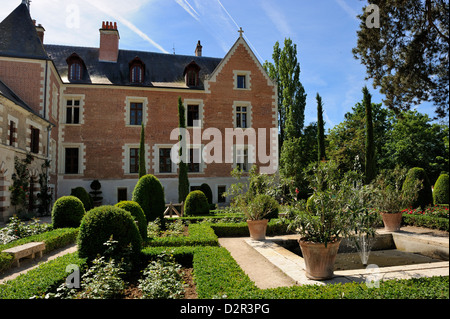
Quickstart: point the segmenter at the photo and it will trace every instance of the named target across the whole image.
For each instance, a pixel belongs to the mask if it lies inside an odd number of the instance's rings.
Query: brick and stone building
[[[178,127],[178,99],[182,98],[186,111],[187,129],[191,138],[187,145],[191,159],[189,165],[189,179],[192,189],[206,182],[212,189],[214,203],[223,202],[222,194],[234,181],[229,174],[236,165],[247,171],[253,163],[266,168],[268,173],[275,173],[278,164],[277,111],[277,86],[268,76],[243,37],[242,32],[228,53],[222,58],[203,57],[201,41],[194,43],[192,56],[125,50],[119,49],[120,36],[117,23],[100,22],[99,47],[94,48],[45,44],[45,28],[32,20],[26,3],[22,3],[0,23],[0,220],[5,219],[14,212],[9,202],[9,187],[14,169],[14,157],[23,157],[30,152],[35,159],[33,165],[38,167],[47,159],[51,161],[48,176],[55,198],[69,194],[72,188],[81,186],[88,190],[92,180],[100,180],[105,204],[114,204],[121,200],[130,199],[138,177],[138,158],[141,127],[145,126],[145,153],[146,171],[158,177],[165,188],[166,202],[178,202],[178,166],[171,158],[171,148],[178,142],[171,132]],[[225,143],[225,135],[243,131],[245,139],[234,137],[231,145]],[[210,154],[213,139],[218,147]],[[214,161],[206,160],[205,152],[214,157]]]

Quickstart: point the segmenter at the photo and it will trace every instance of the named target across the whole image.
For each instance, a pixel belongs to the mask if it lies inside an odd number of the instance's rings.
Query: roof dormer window
[[[144,82],[145,74],[145,66],[143,62],[137,56],[136,58],[132,60],[129,64],[130,68],[130,82],[140,84]]]
[[[194,62],[196,61],[192,61],[189,65],[187,65],[184,71],[185,80],[188,87],[195,87],[199,86],[199,73],[201,68]]]
[[[75,53],[74,53],[66,60],[68,65],[68,77],[69,81],[76,81],[81,80],[83,76],[84,64],[83,60]]]

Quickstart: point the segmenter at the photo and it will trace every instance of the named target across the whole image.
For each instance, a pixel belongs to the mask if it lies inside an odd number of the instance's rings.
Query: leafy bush
[[[209,206],[208,201],[205,195],[202,191],[196,190],[198,191],[193,191],[189,193],[185,201],[184,208],[184,213],[186,216],[190,216],[207,215],[209,212]]]
[[[200,191],[202,191],[205,195],[210,205],[213,204],[213,196],[212,191],[209,185],[205,183],[203,183],[200,187]]]
[[[189,232],[189,236],[173,236],[159,237],[151,238],[146,245],[155,247],[158,246],[170,246],[174,247],[185,246],[218,246],[218,238],[211,227],[207,224],[199,223],[201,224],[191,224],[188,228]],[[248,226],[247,229],[248,232]]]
[[[445,204],[449,205],[449,175],[447,174],[441,174],[434,185],[433,198],[434,205]]]
[[[134,255],[137,255],[140,251],[142,243],[142,239],[133,218],[130,213],[120,208],[112,206],[102,206],[93,209],[86,214],[81,223],[78,239],[78,248],[80,256],[92,260],[96,258],[98,254],[102,255],[107,249],[104,244],[111,238],[118,242],[119,250],[125,251],[130,244]]]
[[[0,245],[8,243],[18,239],[42,233],[52,229],[52,225],[48,224],[43,224],[39,223],[38,219],[33,219],[30,223],[26,224],[15,216],[14,216],[9,219],[9,221],[5,228],[0,229]]]
[[[422,181],[422,188],[418,192],[417,198],[412,204],[412,208],[420,207],[424,209],[433,202],[432,191],[430,182],[428,177],[424,169],[416,167],[410,169],[407,174],[404,182],[402,188],[403,191],[407,191],[414,187],[414,183],[419,180]]]
[[[143,272],[144,278],[139,280],[139,287],[143,294],[142,298],[147,299],[181,299],[184,294],[184,285],[181,274],[181,265],[175,262],[173,256],[164,253],[157,256],[157,260],[150,262],[150,263]]]
[[[147,240],[147,221],[144,213],[142,209],[138,203],[137,202],[129,201],[124,201],[117,203],[115,206],[123,209],[131,213],[136,222],[141,236],[143,240]]]
[[[243,206],[244,212],[248,219],[253,220],[257,220],[274,218],[278,218],[278,203],[275,199],[268,195],[259,194],[254,197],[244,208]]]
[[[75,228],[79,227],[82,219],[85,213],[85,209],[83,204],[80,199],[74,196],[65,196],[58,199],[55,203],[52,210],[52,222],[54,228],[60,228],[71,227]]]
[[[155,176],[151,175],[146,175],[140,178],[133,191],[132,200],[138,203],[141,207],[145,215],[148,222],[153,221],[157,218],[160,218],[162,222],[164,228],[164,215],[165,205],[164,190],[159,180]]]
[[[77,187],[73,189],[72,188],[70,196],[71,195],[72,196],[78,197],[76,198],[80,199],[84,206],[85,211],[88,211],[93,208],[93,200],[92,198],[86,190],[82,187]]]

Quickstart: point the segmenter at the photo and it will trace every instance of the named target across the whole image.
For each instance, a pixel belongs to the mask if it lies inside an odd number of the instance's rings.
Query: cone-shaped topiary
[[[407,174],[404,182],[402,188],[404,190],[409,187],[412,187],[413,183],[417,180],[422,181],[422,188],[419,190],[417,199],[414,202],[412,206],[415,208],[422,207],[420,208],[424,209],[433,202],[432,191],[430,182],[428,177],[424,169],[416,167],[410,169]]]
[[[434,186],[433,197],[434,205],[447,204],[449,204],[449,175],[447,174],[441,174],[437,180]]]
[[[118,243],[118,249],[117,253],[124,252],[130,244],[134,256],[136,256],[140,251],[142,243],[142,238],[131,214],[125,210],[114,206],[101,206],[88,211],[82,220],[77,240],[79,257],[86,258],[91,260],[104,253],[108,247],[103,244],[111,238]]]
[[[132,201],[137,202],[141,207],[145,214],[147,222],[153,221],[157,218],[160,218],[161,222],[164,222],[164,216],[165,205],[164,190],[159,180],[153,175],[149,174],[144,176],[140,178],[134,189],[132,197]]]
[[[115,206],[123,209],[129,212],[130,212],[134,219],[137,224],[140,234],[143,240],[147,240],[147,221],[144,213],[142,209],[138,203],[133,201],[122,201],[118,203]]]
[[[85,211],[88,211],[93,208],[93,202],[92,198],[86,190],[82,187],[77,187],[73,189],[72,188],[70,196],[74,196],[80,199],[84,206]]]
[[[197,191],[193,191],[189,193],[186,199],[184,206],[184,214],[188,216],[192,216],[205,215],[209,213],[209,204],[207,199],[205,195],[202,191],[198,190]]]
[[[52,210],[52,222],[54,228],[78,228],[85,213],[85,210],[82,201],[76,197],[72,196],[65,196],[58,199],[55,203]]]

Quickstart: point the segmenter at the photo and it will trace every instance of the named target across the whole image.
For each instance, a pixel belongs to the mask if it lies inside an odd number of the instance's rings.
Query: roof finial
[[[243,35],[244,32],[241,26],[239,31],[238,29],[239,34],[240,32],[240,37],[243,37]]]
[[[25,4],[26,5],[28,10],[30,11],[30,6],[31,0],[22,0],[22,4]]]

